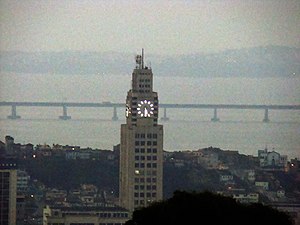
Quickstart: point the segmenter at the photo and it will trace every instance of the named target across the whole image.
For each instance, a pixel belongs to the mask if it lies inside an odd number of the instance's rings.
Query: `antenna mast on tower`
[[[142,57],[141,61],[142,65],[142,69],[144,69],[144,49],[142,47]]]

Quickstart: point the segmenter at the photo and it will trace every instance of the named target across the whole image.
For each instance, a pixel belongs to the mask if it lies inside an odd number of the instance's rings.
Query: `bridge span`
[[[160,119],[166,121],[170,119],[167,116],[167,108],[174,109],[213,109],[213,116],[211,121],[215,122],[220,120],[217,115],[217,109],[251,109],[264,110],[264,115],[263,122],[269,122],[269,110],[300,110],[300,105],[267,105],[245,104],[177,104],[171,103],[165,104],[160,104],[158,106],[164,110],[163,116]],[[67,107],[104,107],[113,109],[113,115],[112,120],[118,120],[117,112],[117,108],[125,108],[125,104],[123,103],[101,102],[103,103],[71,102],[5,102],[0,102],[0,106],[6,106],[11,107],[11,115],[7,116],[8,119],[19,119],[22,117],[17,114],[17,107],[62,107],[63,111],[63,115],[59,116],[59,119],[67,120],[72,118],[67,113]]]

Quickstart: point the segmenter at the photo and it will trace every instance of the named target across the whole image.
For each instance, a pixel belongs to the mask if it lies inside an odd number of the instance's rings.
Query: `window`
[[[150,146],[151,145],[151,141],[147,141],[147,145]]]

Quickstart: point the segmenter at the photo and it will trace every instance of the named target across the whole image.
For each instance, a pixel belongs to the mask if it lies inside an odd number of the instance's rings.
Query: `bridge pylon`
[[[67,109],[66,105],[63,105],[63,115],[58,117],[60,118],[59,119],[63,120],[67,120],[71,119],[71,116],[68,116],[67,113]]]
[[[265,110],[263,122],[266,123],[270,122],[270,120],[268,114],[268,108],[265,109]]]
[[[113,107],[113,115],[112,119],[113,121],[117,121],[118,120],[117,111],[117,107]]]
[[[11,111],[11,115],[7,116],[8,119],[19,119],[22,117],[18,115],[17,116],[16,105],[12,105]]]
[[[212,119],[211,117],[211,121],[214,122],[219,122],[220,120],[217,115],[217,108],[214,108],[214,115]]]
[[[161,116],[161,120],[164,121],[168,121],[169,120],[169,116],[168,118],[167,115],[166,108],[164,108],[164,114],[162,118]]]

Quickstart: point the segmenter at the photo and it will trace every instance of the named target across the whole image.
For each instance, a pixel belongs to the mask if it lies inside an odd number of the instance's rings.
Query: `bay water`
[[[213,115],[213,110],[207,109],[167,109],[167,114],[169,121],[159,121],[164,127],[164,150],[169,151],[176,151],[195,150],[211,146],[220,148],[224,150],[235,150],[242,154],[251,155],[257,155],[257,150],[267,148],[289,156],[288,158],[300,158],[300,110],[269,110],[270,123],[263,123],[264,110],[219,109],[217,114],[221,122],[210,122]],[[11,114],[11,107],[0,106],[0,140],[4,141],[5,135],[12,135],[17,143],[48,144],[78,145],[82,147],[88,147],[102,149],[111,149],[120,142],[120,125],[125,122],[125,109],[117,108],[118,121],[112,121],[113,108],[68,108],[68,114],[73,118],[69,120],[59,120],[58,117],[62,115],[62,107],[17,107],[17,113],[22,119],[12,120],[6,118]],[[265,104],[300,105],[300,78],[293,77],[285,78],[245,78],[241,77],[229,78],[211,78],[177,77],[168,76],[156,77],[154,72],[154,89],[158,94],[160,103],[235,104]],[[2,73],[0,75],[0,101],[75,102],[102,102],[125,103],[126,96],[131,84],[131,74],[117,75],[98,74],[94,75],[29,74]],[[163,110],[159,109],[159,117],[163,117]]]

